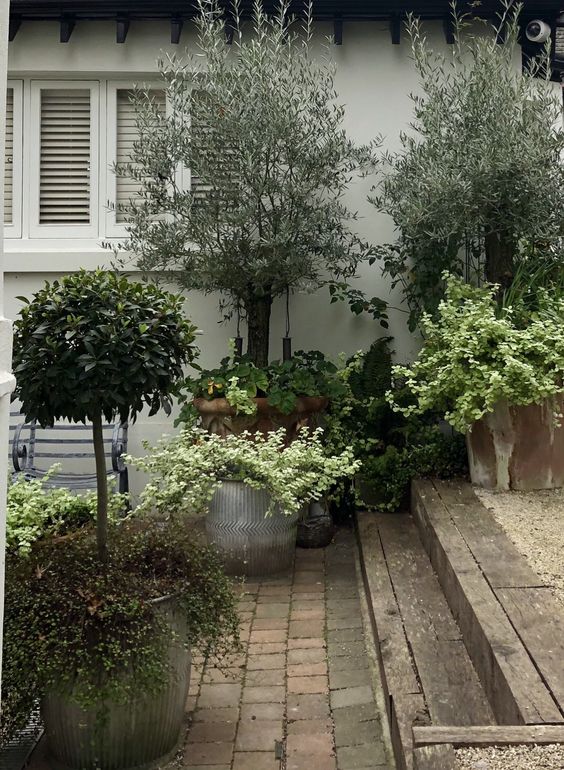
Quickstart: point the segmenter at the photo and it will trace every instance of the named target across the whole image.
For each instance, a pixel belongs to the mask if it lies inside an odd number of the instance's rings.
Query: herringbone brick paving
[[[355,566],[355,546],[353,532],[343,529],[327,549],[297,551],[294,568],[290,573],[242,584],[239,604],[244,652],[229,659],[226,671],[206,667],[201,659],[196,659],[187,707],[191,718],[183,760],[183,770],[390,770],[382,736],[382,718],[374,696],[369,658],[367,654]]]

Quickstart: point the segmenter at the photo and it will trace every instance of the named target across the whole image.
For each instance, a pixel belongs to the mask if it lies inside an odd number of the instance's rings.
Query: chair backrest
[[[60,422],[49,428],[42,428],[34,422],[25,422],[23,416],[19,414],[20,422],[14,425],[10,443],[12,463],[15,475],[24,474],[26,478],[42,478],[54,464],[61,464],[61,470],[50,477],[45,485],[53,487],[66,487],[72,489],[92,489],[96,488],[95,458],[91,425]],[[106,470],[108,477],[115,476],[117,484],[117,490],[124,493],[128,491],[127,469],[122,458],[127,449],[127,423],[103,424],[104,445],[107,462]],[[10,419],[15,422],[16,413]]]

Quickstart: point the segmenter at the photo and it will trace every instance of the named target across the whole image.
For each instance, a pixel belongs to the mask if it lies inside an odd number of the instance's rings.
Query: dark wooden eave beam
[[[452,14],[450,14],[443,19],[443,26],[446,43],[449,45],[453,45],[455,42],[455,22]]]
[[[339,46],[343,44],[343,21],[342,14],[336,14],[333,21],[334,29],[333,36],[334,44]]]
[[[22,21],[21,15],[17,14],[11,14],[9,21],[9,42],[12,42],[15,38],[20,28]]]
[[[176,15],[171,18],[171,44],[179,44],[183,26],[183,20],[181,16]]]
[[[123,14],[118,16],[116,22],[116,43],[121,44],[125,43],[129,29],[130,24],[130,20],[128,15]]]
[[[76,22],[76,18],[72,15],[64,15],[60,21],[60,43],[68,43],[74,29]]]
[[[400,14],[393,14],[390,18],[389,22],[390,32],[392,44],[399,45],[401,41],[401,33],[402,19]]]

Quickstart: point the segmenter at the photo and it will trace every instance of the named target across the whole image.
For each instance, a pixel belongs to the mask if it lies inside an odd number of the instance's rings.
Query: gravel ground
[[[456,770],[564,770],[564,745],[548,745],[546,746],[513,746],[500,748],[496,747],[480,748],[462,748],[456,750],[457,764]]]
[[[564,489],[529,492],[495,492],[474,488],[483,505],[491,511],[520,551],[528,560],[531,566],[540,576],[544,584],[552,587],[556,596],[564,603]]]

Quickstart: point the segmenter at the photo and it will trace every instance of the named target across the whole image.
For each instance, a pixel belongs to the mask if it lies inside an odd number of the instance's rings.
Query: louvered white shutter
[[[40,157],[39,180],[39,225],[64,225],[68,226],[87,225],[91,224],[91,177],[92,151],[91,90],[79,88],[45,88],[40,90]]]
[[[13,225],[14,185],[14,89],[8,87],[6,101],[5,151],[4,174],[4,225]]]
[[[116,161],[118,165],[130,163],[134,143],[139,139],[136,116],[136,105],[132,102],[133,92],[129,89],[118,89],[116,91]],[[126,176],[116,176],[116,223],[122,224],[127,222],[127,213],[119,210],[120,206],[128,205],[130,201],[134,201],[139,197],[140,191],[139,184],[134,180]],[[164,90],[156,89],[150,89],[150,95],[160,112],[164,115],[166,108],[166,96]]]

